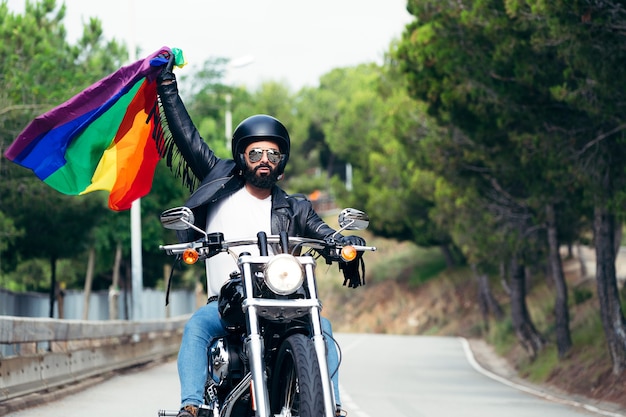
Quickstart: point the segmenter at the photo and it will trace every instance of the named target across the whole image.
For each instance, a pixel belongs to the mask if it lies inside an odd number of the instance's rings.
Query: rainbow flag
[[[157,146],[159,132],[162,132],[157,107],[156,78],[167,60],[163,54],[175,54],[178,67],[183,65],[182,51],[164,47],[146,58],[124,67],[94,84],[64,103],[33,120],[20,134],[5,152],[5,156],[10,160],[33,171],[37,177],[61,193],[72,195],[80,195],[99,190],[109,191],[109,208],[118,211],[129,209],[133,201],[148,194],[151,188],[155,169],[161,155]]]

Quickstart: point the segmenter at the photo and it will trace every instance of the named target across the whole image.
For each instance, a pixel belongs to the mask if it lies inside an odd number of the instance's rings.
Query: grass
[[[413,285],[420,285],[440,275],[447,267],[445,259],[441,253],[438,251],[435,253],[428,253],[423,259],[417,258],[418,262],[414,265],[413,270],[409,283]]]
[[[376,257],[370,255],[371,261],[371,272],[372,282],[380,282],[389,279],[408,279],[409,284],[414,285],[419,285],[433,278],[446,269],[445,260],[440,252],[435,249],[424,249],[413,245],[399,244],[395,249],[386,253]]]
[[[542,383],[548,381],[548,380],[555,368],[559,367],[559,360],[556,345],[552,344],[548,344],[542,351],[533,361],[526,357],[518,365],[520,374],[526,377],[530,381],[534,383]]]
[[[503,319],[499,321],[491,320],[488,333],[485,338],[494,348],[497,353],[503,356],[511,350],[517,343],[514,333],[512,322],[510,316],[506,315]]]

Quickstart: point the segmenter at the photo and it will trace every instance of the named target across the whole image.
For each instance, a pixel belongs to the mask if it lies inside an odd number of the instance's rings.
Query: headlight
[[[268,262],[265,271],[265,281],[269,288],[274,292],[281,295],[287,295],[293,293],[302,285],[304,277],[302,267],[298,261],[292,256],[288,254],[278,254]]]

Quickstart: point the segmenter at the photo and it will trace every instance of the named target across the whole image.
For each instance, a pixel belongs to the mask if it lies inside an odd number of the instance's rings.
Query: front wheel
[[[276,365],[273,370],[270,397],[270,404],[273,416],[280,417],[319,417],[324,415],[324,406],[321,377],[314,346],[311,340],[302,334],[294,334],[286,339],[281,346],[277,356]]]

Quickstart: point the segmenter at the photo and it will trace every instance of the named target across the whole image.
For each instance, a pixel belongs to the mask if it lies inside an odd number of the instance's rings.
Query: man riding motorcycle
[[[200,183],[185,204],[193,210],[195,219],[201,219],[200,228],[209,232],[221,232],[230,239],[246,236],[261,230],[272,236],[286,230],[289,235],[323,240],[333,235],[336,231],[326,224],[313,209],[310,201],[289,195],[276,185],[283,175],[290,153],[290,137],[284,125],[274,117],[262,114],[251,116],[240,123],[234,131],[232,141],[232,159],[218,158],[202,138],[193,123],[179,95],[171,57],[158,79],[158,92],[167,125],[166,149],[172,153],[171,140],[185,162],[179,168],[184,180],[191,186]],[[207,349],[213,339],[226,334],[225,324],[218,313],[217,296],[222,286],[237,267],[232,258],[224,253],[206,260],[209,302],[195,312],[185,327],[178,357],[178,369],[181,386],[181,409],[177,417],[196,417],[203,400],[203,392],[207,375]],[[338,354],[332,339],[332,330],[328,319],[322,319],[322,325],[326,338],[329,368],[338,368]],[[343,415],[338,388],[338,373],[334,372],[333,379],[337,415]],[[339,235],[338,239],[344,244],[366,245],[361,237]],[[193,229],[179,232],[179,240],[189,242],[198,238]],[[351,288],[360,285],[360,276],[348,276]],[[259,251],[254,247],[240,248],[249,252]]]

